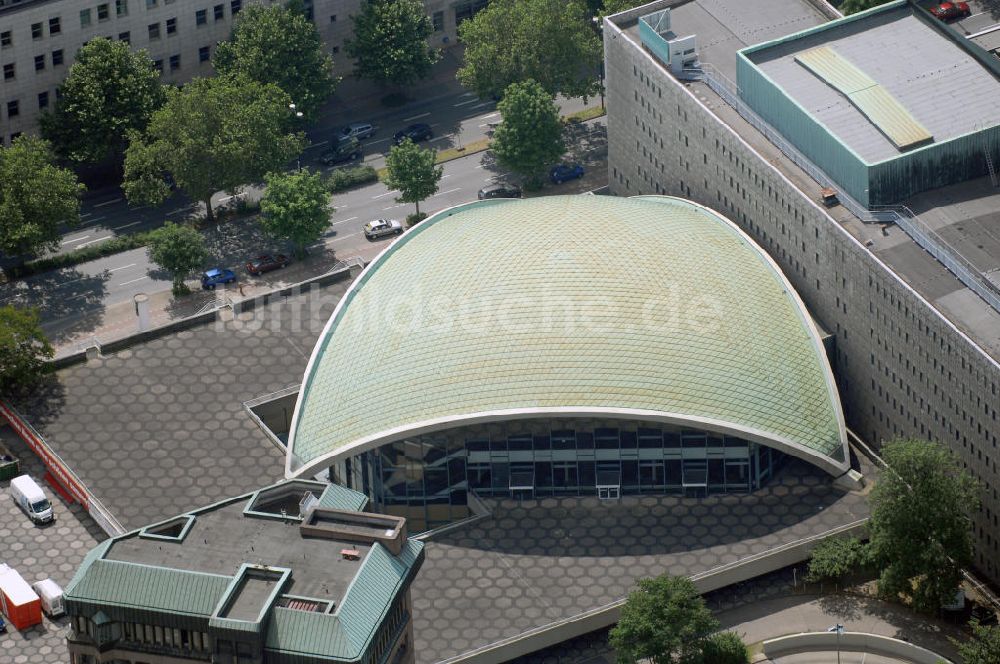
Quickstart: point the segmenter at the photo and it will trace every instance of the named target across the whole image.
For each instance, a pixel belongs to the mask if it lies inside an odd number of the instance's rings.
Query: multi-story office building
[[[180,664],[195,662],[319,664],[400,664],[414,660],[409,587],[424,559],[423,543],[408,538],[403,518],[362,512],[368,499],[346,488],[307,481],[284,482],[234,498],[105,541],[89,553],[64,593],[72,628],[67,638],[73,664],[115,663]]]
[[[1000,583],[1000,277],[1000,198],[997,181],[1000,81],[988,14],[949,24],[935,19],[920,3],[903,0],[845,19],[822,0],[666,0],[607,18],[604,23],[609,145],[609,176],[612,192],[627,196],[664,193],[683,196],[724,213],[770,253],[835,342],[834,366],[849,428],[874,445],[901,435],[929,438],[949,447],[982,485],[982,508],[974,515],[975,567]]]
[[[235,16],[245,5],[258,0],[96,0],[81,3],[68,0],[0,0],[0,64],[4,76],[0,84],[0,141],[9,145],[12,136],[37,130],[38,117],[53,107],[59,86],[80,47],[89,40],[98,37],[127,41],[135,48],[146,50],[162,73],[164,82],[182,83],[196,76],[212,75],[211,58],[215,45],[229,36]],[[353,65],[344,52],[344,44],[353,34],[352,14],[357,13],[361,0],[305,0],[305,6],[333,58],[337,75],[350,74]],[[425,6],[436,30],[429,43],[436,47],[448,47],[456,42],[457,24],[484,8],[488,0],[425,0]]]

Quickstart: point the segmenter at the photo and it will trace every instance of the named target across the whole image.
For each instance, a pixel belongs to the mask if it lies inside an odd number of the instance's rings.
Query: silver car
[[[403,231],[402,223],[397,220],[378,219],[367,223],[364,227],[364,232],[367,239],[372,240],[384,237],[390,235],[400,235]]]
[[[337,135],[340,138],[353,137],[360,140],[372,137],[375,133],[375,128],[371,123],[351,123],[338,130]]]

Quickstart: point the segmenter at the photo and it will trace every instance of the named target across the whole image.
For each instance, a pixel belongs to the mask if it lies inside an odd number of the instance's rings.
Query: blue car
[[[237,278],[236,274],[232,271],[228,269],[217,268],[213,268],[204,272],[201,278],[202,288],[206,290],[211,290],[220,284],[226,284],[235,282]]]
[[[550,169],[550,180],[555,184],[560,184],[569,180],[581,178],[584,174],[584,168],[579,164],[560,164]]]

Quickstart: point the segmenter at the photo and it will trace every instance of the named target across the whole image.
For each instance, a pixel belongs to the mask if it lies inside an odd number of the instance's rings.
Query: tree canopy
[[[551,95],[539,83],[530,80],[520,83],[514,83],[508,87],[498,107],[503,120],[494,132],[491,148],[501,166],[527,177],[529,181],[536,181],[544,170],[560,159],[565,150],[565,144],[561,134],[563,129],[558,110]]]
[[[79,199],[84,189],[72,172],[53,164],[54,156],[47,142],[35,136],[20,136],[7,148],[0,147],[0,252],[12,256],[23,256],[58,247],[61,224],[75,225],[79,220]]]
[[[849,15],[875,7],[889,2],[891,0],[844,0],[844,1],[839,8],[844,15]]]
[[[130,131],[143,131],[154,113],[165,101],[165,92],[153,63],[145,50],[132,51],[128,43],[99,37],[87,42],[78,52],[74,63],[59,87],[60,95],[55,101],[54,112],[43,115],[40,121],[42,135],[51,141],[57,153],[68,160],[78,163],[95,163],[110,158],[121,159],[127,146],[127,136]]]
[[[882,455],[889,468],[879,476],[870,496],[872,514],[868,526],[870,535],[869,555],[880,571],[879,592],[892,598],[901,594],[911,596],[915,609],[933,611],[953,600],[961,579],[961,568],[972,563],[971,515],[979,506],[978,485],[959,465],[955,455],[941,444],[919,440],[898,440],[884,444]]]
[[[298,109],[307,117],[313,117],[335,88],[332,58],[326,55],[316,26],[296,7],[249,5],[238,14],[230,40],[218,43],[212,62],[217,72],[224,75],[240,75],[263,84],[273,83],[286,92]]]
[[[0,307],[0,394],[7,395],[22,394],[32,388],[45,373],[46,361],[53,357],[54,351],[41,328],[38,309],[26,309],[6,305]]]
[[[166,222],[163,226],[151,232],[148,252],[151,260],[161,268],[171,273],[173,282],[172,289],[176,296],[188,292],[184,280],[188,274],[202,266],[208,255],[203,236],[195,229],[185,225]]]
[[[291,98],[274,84],[264,84],[241,77],[220,76],[208,79],[194,79],[179,90],[171,90],[164,106],[155,113],[145,135],[134,135],[126,153],[124,190],[131,203],[152,204],[160,203],[170,194],[163,175],[170,172],[180,189],[206,206],[208,219],[214,219],[210,196],[221,190],[233,192],[241,185],[262,179],[265,173],[282,169],[304,146],[303,135],[289,131]]]
[[[718,627],[718,623],[709,610],[692,582],[688,578],[663,575],[653,579],[640,579],[636,590],[631,592],[622,608],[618,624],[609,632],[610,643],[617,652],[620,664],[632,664],[648,658],[653,664],[671,664],[675,661],[698,661],[708,638]]]
[[[402,203],[416,203],[416,215],[420,214],[419,203],[436,193],[443,173],[443,167],[435,166],[436,154],[434,150],[421,148],[408,139],[399,145],[392,148],[386,160],[387,167],[386,186],[401,191],[396,201]]]
[[[598,73],[602,57],[602,48],[584,0],[494,0],[486,8],[459,26],[459,37],[465,45],[464,62],[457,75],[460,82],[483,98],[497,97],[513,83],[531,79],[538,81],[550,95],[562,94],[571,97],[585,97],[595,95],[599,89]]]
[[[355,60],[355,73],[358,77],[399,86],[409,85],[427,76],[440,57],[439,52],[428,45],[427,39],[433,32],[433,25],[420,0],[362,0],[360,13],[352,17],[354,24],[354,37],[345,43],[346,53]]]
[[[973,634],[970,639],[962,642],[952,639],[953,643],[958,650],[964,664],[1000,664],[1000,626],[984,626],[975,621],[971,625]]]
[[[308,245],[318,241],[322,234],[331,224],[330,215],[334,211],[329,204],[329,192],[321,174],[312,174],[307,171],[300,171],[293,173],[269,173],[266,178],[267,187],[261,203],[262,216],[260,222],[265,232],[274,237],[285,239],[292,243],[296,256],[304,256]]]
[[[856,538],[828,537],[819,542],[813,550],[808,565],[807,581],[814,582],[839,580],[865,563],[865,546]]]

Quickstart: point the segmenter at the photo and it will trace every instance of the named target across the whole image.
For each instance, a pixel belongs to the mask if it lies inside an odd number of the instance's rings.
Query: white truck
[[[51,522],[54,517],[51,504],[38,484],[29,475],[21,475],[11,480],[10,487],[11,496],[21,509],[36,523],[44,523]]]
[[[41,601],[41,608],[51,619],[65,614],[65,609],[63,597],[63,589],[55,582],[48,578],[32,584],[32,588],[39,597]]]

